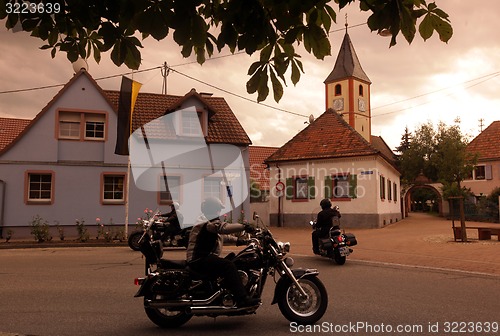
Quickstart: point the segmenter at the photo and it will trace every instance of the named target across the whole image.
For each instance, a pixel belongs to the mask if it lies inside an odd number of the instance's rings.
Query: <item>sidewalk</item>
[[[399,222],[380,229],[350,229],[346,228],[346,232],[351,232],[355,234],[358,242],[353,248],[354,252],[349,256],[347,260],[357,260],[436,268],[450,269],[496,275],[500,275],[500,242],[496,236],[492,236],[492,240],[477,240],[477,231],[471,230],[467,231],[470,243],[454,242],[451,221],[442,218],[420,213],[411,213],[410,216]],[[273,227],[271,231],[278,240],[291,242],[291,254],[313,255],[311,245],[310,228],[281,228]],[[485,223],[466,222],[466,226],[483,225],[492,225]]]

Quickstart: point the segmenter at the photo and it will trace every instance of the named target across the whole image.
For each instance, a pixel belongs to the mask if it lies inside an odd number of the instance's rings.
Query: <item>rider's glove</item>
[[[244,231],[251,234],[254,233],[255,233],[256,230],[255,227],[248,223],[245,223],[244,226]]]
[[[236,246],[248,245],[250,241],[251,240],[249,240],[239,237],[236,242]]]

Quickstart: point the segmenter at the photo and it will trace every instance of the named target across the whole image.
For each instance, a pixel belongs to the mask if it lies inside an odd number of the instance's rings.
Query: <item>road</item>
[[[402,334],[398,328],[408,331],[405,335],[443,335],[447,329],[466,327],[471,332],[460,335],[500,334],[500,331],[487,333],[478,332],[478,326],[486,327],[490,322],[500,323],[499,277],[378,264],[348,260],[344,266],[333,265],[329,260],[317,257],[295,256],[297,267],[318,268],[329,293],[329,309],[313,333],[290,324],[280,313],[278,307],[270,305],[274,284],[271,280],[264,291],[263,305],[255,315],[244,317],[220,317],[216,319],[205,317],[194,317],[183,327],[174,331],[160,329],[150,322],[143,311],[141,299],[133,297],[137,288],[133,284],[133,278],[143,275],[143,260],[140,254],[125,247],[72,248],[0,250],[0,332],[7,332],[41,336],[118,335],[122,336],[191,335],[201,332],[205,335],[218,335],[222,332],[243,335],[339,334],[344,335]],[[184,257],[185,251],[166,251],[173,260]]]

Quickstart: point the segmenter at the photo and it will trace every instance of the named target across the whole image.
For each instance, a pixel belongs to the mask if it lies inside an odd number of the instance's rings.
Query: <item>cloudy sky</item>
[[[226,49],[222,54],[200,66],[192,59],[183,59],[178,46],[169,39],[159,42],[148,40],[143,42],[141,70],[157,68],[165,62],[174,69],[167,77],[167,90],[169,94],[183,95],[193,88],[200,92],[209,92],[226,99],[252,140],[254,145],[281,146],[303,128],[308,115],[318,116],[325,111],[324,86],[323,82],[333,68],[345,31],[345,14],[348,15],[349,33],[360,62],[371,81],[372,133],[383,137],[391,148],[397,147],[406,126],[411,132],[421,124],[430,121],[436,124],[441,121],[451,125],[459,117],[463,131],[473,137],[480,132],[480,118],[485,129],[492,121],[500,120],[500,40],[496,34],[500,34],[500,24],[497,17],[500,12],[500,0],[485,0],[473,5],[467,0],[436,0],[437,4],[449,14],[454,31],[453,37],[447,44],[440,41],[436,34],[424,43],[418,35],[410,46],[401,35],[396,46],[389,48],[389,38],[381,37],[371,32],[366,25],[367,14],[360,12],[357,3],[339,12],[336,26],[332,27],[330,37],[333,54],[322,61],[303,53],[305,71],[296,87],[289,83],[279,104],[275,103],[271,95],[263,104],[256,104],[256,95],[246,94],[247,68],[259,57],[242,54],[231,55]],[[37,50],[42,43],[22,32],[7,32],[2,21],[0,32],[0,117],[33,118],[73,75],[73,67],[61,52],[53,60],[48,51]],[[119,90],[120,75],[128,73],[128,68],[115,66],[104,54],[100,64],[89,60],[89,72],[103,89]],[[162,93],[163,78],[159,68],[134,74],[133,78],[143,84],[142,92]],[[49,88],[30,90],[42,87]]]

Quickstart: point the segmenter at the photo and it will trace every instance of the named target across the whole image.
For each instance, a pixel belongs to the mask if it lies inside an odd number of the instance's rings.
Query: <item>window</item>
[[[189,136],[199,136],[203,134],[202,129],[202,112],[186,111],[182,111],[181,124],[182,135]]]
[[[388,180],[387,183],[387,198],[390,202],[392,199],[392,195],[391,180]]]
[[[294,198],[297,199],[307,199],[308,197],[308,182],[307,178],[301,177],[295,179],[295,188]]]
[[[165,176],[160,176],[160,182],[159,203],[162,204],[170,204],[174,201],[179,202],[180,198],[180,176],[167,176],[165,182]]]
[[[348,198],[349,196],[349,190],[350,186],[349,182],[348,175],[338,175],[333,178],[333,197],[336,198]]]
[[[327,176],[325,178],[325,198],[332,198],[348,200],[355,198],[357,198],[357,175],[351,174],[337,174],[339,175]]]
[[[27,172],[26,177],[27,194],[26,201],[27,204],[51,204],[53,201],[53,172]]]
[[[490,165],[483,165],[479,166],[476,166],[474,169],[474,179],[477,180],[490,180],[493,178],[492,173],[492,166]]]
[[[206,198],[211,197],[215,197],[221,199],[222,193],[221,186],[222,188],[222,182],[221,178],[217,177],[205,177],[204,182],[204,192],[203,196],[205,200]]]
[[[385,191],[386,185],[386,180],[384,176],[380,176],[380,197],[383,201],[386,197],[386,189]]]
[[[397,194],[397,185],[395,182],[393,185],[393,197],[395,202],[397,202],[398,197]]]
[[[102,114],[86,114],[85,117],[85,139],[104,139],[105,133],[104,129],[105,123],[104,117],[106,117]]]
[[[296,177],[286,178],[286,199],[291,200],[297,200],[304,201],[310,199],[315,199],[315,182],[314,177],[308,176],[310,177],[304,176],[298,176]]]
[[[105,140],[106,113],[75,112],[68,112],[60,111],[58,115],[58,139],[83,140]]]
[[[360,83],[359,88],[359,96],[362,97],[363,97],[364,92],[363,91],[363,87]]]
[[[125,199],[125,189],[124,191],[125,174],[103,174],[102,185],[102,204],[123,204]]]
[[[80,139],[80,113],[76,113],[60,112],[59,115],[59,139]]]
[[[340,84],[336,84],[338,85],[335,85],[335,93],[336,97],[337,95],[341,95],[342,93],[342,88]]]

